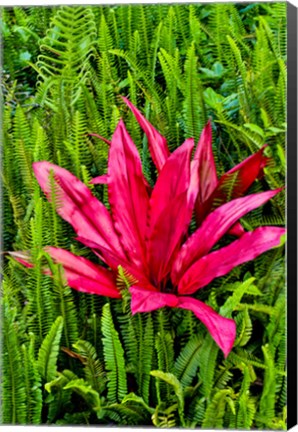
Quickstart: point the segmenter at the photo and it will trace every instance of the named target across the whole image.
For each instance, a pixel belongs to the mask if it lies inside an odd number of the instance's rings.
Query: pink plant
[[[190,296],[213,280],[230,272],[234,267],[251,260],[273,247],[278,246],[285,229],[276,227],[262,227],[246,233],[240,225],[241,238],[213,252],[213,247],[244,215],[262,205],[278,193],[280,189],[273,190],[241,197],[260,172],[265,162],[262,149],[226,174],[218,182],[211,147],[211,123],[204,128],[193,158],[194,139],[189,138],[170,155],[166,141],[128,100],[124,99],[131,109],[147,136],[149,149],[158,172],[158,178],[152,191],[143,175],[140,156],[121,119],[110,142],[107,175],[93,179],[93,183],[107,183],[111,213],[92,194],[88,187],[65,169],[45,161],[33,163],[33,167],[37,180],[51,202],[53,182],[58,203],[57,213],[72,225],[80,242],[94,251],[108,268],[95,264],[84,258],[62,249],[51,247],[45,248],[53,260],[63,266],[65,277],[69,286],[80,291],[116,298],[122,298],[115,282],[119,264],[138,281],[130,288],[132,313],[149,312],[166,306],[190,310],[202,321],[226,357],[232,348],[236,333],[235,321],[222,316],[201,301]],[[238,170],[240,178],[231,201],[214,208],[213,200],[221,194],[221,186],[230,174]],[[188,228],[195,208],[200,226],[189,236]],[[26,266],[32,266],[26,254],[17,252],[11,254]]]

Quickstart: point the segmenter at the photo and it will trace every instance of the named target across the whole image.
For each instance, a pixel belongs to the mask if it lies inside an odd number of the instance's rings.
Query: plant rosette
[[[236,335],[236,325],[233,319],[221,316],[212,307],[192,296],[216,278],[225,275],[235,267],[251,260],[270,249],[279,245],[286,229],[272,226],[259,227],[252,231],[246,232],[238,221],[241,217],[262,205],[275,196],[281,189],[272,190],[243,196],[253,182],[261,174],[268,158],[263,155],[264,147],[218,179],[212,151],[211,123],[205,126],[193,155],[194,139],[189,138],[173,152],[169,151],[166,140],[127,99],[123,98],[133,113],[147,137],[149,150],[158,173],[155,185],[151,188],[143,175],[140,155],[121,119],[118,124],[110,143],[107,174],[93,179],[92,184],[107,184],[110,211],[93,195],[88,187],[67,170],[47,161],[35,162],[33,168],[36,177],[49,202],[55,197],[55,206],[59,215],[72,225],[80,242],[91,249],[104,264],[98,265],[85,258],[59,248],[49,246],[44,249],[56,263],[62,265],[67,283],[71,287],[82,292],[121,299],[122,294],[116,283],[119,265],[137,281],[129,287],[132,314],[150,312],[163,307],[178,308],[189,310],[204,324],[226,357],[232,349]],[[227,232],[238,237],[229,244],[214,251],[211,250]],[[33,267],[27,252],[11,252],[12,256],[26,266]],[[188,232],[194,211],[198,228],[192,233]],[[224,187],[236,179],[228,198]],[[51,274],[50,270],[46,268],[45,273]]]

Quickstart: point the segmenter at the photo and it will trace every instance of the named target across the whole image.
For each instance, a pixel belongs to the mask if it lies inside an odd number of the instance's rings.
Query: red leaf
[[[206,326],[212,337],[223,352],[225,357],[227,357],[231,350],[233,346],[235,340],[236,334],[236,325],[234,320],[227,318],[223,317],[216,312],[209,306],[198,300],[190,297],[179,297],[179,307],[184,309],[191,310],[196,316]]]
[[[179,148],[174,151],[168,159],[158,178],[152,193],[150,200],[149,218],[147,235],[148,251],[148,259],[151,276],[154,284],[158,284],[166,275],[170,270],[173,254],[180,244],[190,222],[192,213],[193,201],[189,200],[188,191],[190,180],[190,159],[193,146],[193,139],[188,139]]]
[[[264,150],[267,145],[264,145],[260,150],[243,161],[224,174],[221,177],[216,188],[208,200],[205,204],[205,210],[207,213],[224,203],[233,199],[241,197],[249,188],[259,175],[266,163],[267,159],[263,154]]]
[[[108,182],[108,176],[107,174],[103,174],[105,175],[98,176],[92,179],[89,183],[94,184],[107,184]]]
[[[145,312],[150,312],[156,310],[165,306],[174,307],[178,306],[178,298],[173,294],[169,294],[157,292],[147,286],[142,288],[138,286],[133,286],[129,288],[131,295],[131,306],[132,314],[140,313]]]
[[[54,194],[57,213],[64,219],[71,224],[78,235],[94,241],[100,246],[102,246],[109,250],[115,251],[120,257],[125,257],[117,235],[114,229],[111,217],[108,211],[103,204],[94,197],[89,189],[77,178],[65,169],[48,162],[37,162],[32,165],[36,176],[40,186],[51,203]],[[53,173],[53,182],[51,182],[51,170]],[[52,189],[53,184],[54,192]]]
[[[112,142],[110,148],[108,166],[108,190],[114,225],[121,241],[122,245],[128,256],[138,268],[143,268],[145,261],[145,241],[146,219],[149,203],[149,197],[144,182],[140,157],[138,152],[122,121],[120,121],[112,138]]]
[[[65,277],[69,286],[79,291],[94,294],[115,298],[121,298],[121,295],[116,286],[113,274],[108,270],[95,264],[83,257],[77,256],[68,251],[62,249],[51,247],[46,247],[45,250],[52,258],[54,262],[62,265],[64,270]]]
[[[226,183],[230,175],[236,172],[238,173],[237,182],[233,188],[232,197],[235,198],[242,196],[248,189],[256,179],[259,175],[261,170],[263,169],[266,164],[268,158],[263,154],[265,149],[268,145],[264,145],[259,151],[247,158],[239,164],[234,167],[222,176],[219,181],[218,188],[219,190],[222,185]]]
[[[261,254],[274,247],[280,245],[281,236],[285,234],[285,229],[276,227],[260,227],[253,231],[245,233],[240,239],[236,240],[229,245],[211,253],[201,258],[197,261],[188,269],[179,282],[178,289],[179,294],[191,294],[211,282],[214,278],[222,276],[231,271],[234,267],[254,259]]]
[[[252,194],[229,202],[221,206],[208,215],[201,225],[189,238],[182,247],[174,263],[171,276],[174,284],[178,283],[181,275],[198,259],[208,253],[211,249],[226,232],[245,214],[262,205],[278,193],[282,189],[278,189],[256,194]]]
[[[166,161],[170,154],[169,150],[167,146],[167,141],[151,124],[140,112],[126,97],[122,97],[123,100],[128,106],[131,110],[139,124],[145,133],[147,137],[149,150],[151,154],[152,159],[158,171],[161,171]]]
[[[106,269],[93,263],[85,258],[77,256],[68,251],[58,248],[47,246],[44,249],[52,258],[55,263],[62,265],[66,281],[69,286],[79,291],[94,294],[106,296],[113,298],[121,298],[121,294],[118,290],[112,273]],[[26,267],[33,268],[32,260],[29,253],[24,252],[10,252],[10,255]],[[43,267],[43,273],[50,276],[53,274],[48,267]]]
[[[116,254],[101,247],[94,242],[81,237],[77,237],[76,239],[86,246],[92,249],[94,253],[110,267],[117,272],[120,265],[124,269],[136,279],[143,285],[147,286],[149,283],[148,277],[144,273],[143,271],[139,269],[130,261],[127,258],[123,259]],[[104,254],[104,258],[102,255],[100,254]],[[153,288],[156,290],[158,288]]]
[[[193,159],[198,161],[198,168],[199,182],[200,186],[196,204],[196,210],[199,220],[202,220],[201,214],[204,212],[204,204],[216,187],[218,183],[216,169],[212,149],[212,132],[211,123],[209,120],[207,124],[204,128],[200,137],[196,151]]]
[[[192,311],[200,321],[201,320],[208,330],[215,341],[217,343],[224,353],[225,357],[227,356],[232,348],[236,334],[236,327],[235,322],[231,319],[225,318],[218,314],[209,306],[198,300],[187,297],[183,297],[165,293],[160,293],[149,291],[147,288],[143,289],[134,285],[130,290],[132,296],[131,301],[132,314],[150,312],[163,307],[180,308]]]

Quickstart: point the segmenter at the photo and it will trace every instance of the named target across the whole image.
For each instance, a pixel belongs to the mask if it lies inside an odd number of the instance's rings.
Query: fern
[[[152,362],[153,352],[153,327],[152,320],[149,315],[146,320],[141,319],[140,315],[136,318],[138,318],[138,347],[136,363],[137,364],[136,375],[140,393],[144,399],[147,404],[149,400],[150,371]]]
[[[209,399],[213,388],[213,384],[216,364],[216,360],[218,355],[218,347],[214,343],[210,335],[207,335],[202,345],[201,344],[199,363],[200,368],[199,375],[202,382],[202,392],[205,398]]]
[[[102,413],[100,413],[100,419],[103,417],[107,419],[111,420],[117,424],[128,425],[134,425],[146,422],[146,413],[144,418],[144,413],[143,408],[140,408],[139,406],[128,403],[129,404],[118,404],[114,403],[109,405],[105,407]]]
[[[266,418],[265,425],[269,424],[275,416],[275,393],[276,389],[275,376],[275,370],[273,360],[267,346],[263,346],[262,348],[264,356],[266,368],[264,380],[264,386],[260,402],[259,413],[262,419]]]
[[[229,297],[223,306],[221,308],[219,312],[225,316],[231,316],[232,310],[233,312],[240,302],[243,296],[251,287],[255,279],[254,278],[250,278],[241,284],[237,283],[234,285],[236,289],[234,290],[233,295]]]
[[[4,321],[3,325],[4,335],[3,339],[5,352],[3,359],[3,388],[4,392],[3,405],[3,423],[20,424],[25,424],[27,419],[26,406],[26,388],[24,382],[24,375],[19,338],[18,337],[18,324],[16,320],[16,310],[9,311],[7,305],[4,309]]]
[[[220,390],[216,392],[208,406],[206,410],[205,417],[202,426],[206,428],[223,428],[223,420],[227,404],[231,401],[233,406],[232,398],[233,398],[233,389],[223,389],[225,390]]]
[[[254,399],[250,395],[249,389],[251,381],[249,371],[247,367],[245,367],[243,373],[244,376],[238,400],[239,407],[237,411],[237,417],[236,424],[237,428],[242,429],[242,428],[249,429],[252,427],[254,418],[256,411],[256,404]]]
[[[196,336],[189,340],[189,341],[186,345],[182,350],[179,356],[176,360],[174,365],[173,372],[178,379],[184,387],[189,386],[193,379],[196,374],[199,363],[200,349],[202,342],[199,337]]]
[[[38,372],[35,358],[34,353],[34,340],[32,334],[29,346],[25,344],[22,345],[23,358],[24,374],[24,379],[26,391],[26,411],[27,415],[26,424],[41,424],[42,402],[41,378]]]
[[[71,390],[75,392],[84,399],[89,406],[96,411],[100,410],[101,405],[99,395],[96,391],[91,388],[92,387],[82,379],[75,379],[77,380],[72,380],[67,383],[64,387],[65,390]]]
[[[185,126],[186,124],[185,131],[186,136],[190,137],[194,137],[195,140],[197,140],[199,136],[199,131],[201,131],[207,120],[206,116],[205,109],[202,92],[201,84],[198,77],[197,72],[197,58],[195,55],[195,51],[194,44],[192,44],[189,49],[187,55],[187,59],[185,63],[185,71],[186,77],[185,90],[184,114]],[[200,102],[200,105],[197,104],[197,98]]]
[[[83,359],[86,380],[92,387],[96,392],[101,393],[104,386],[105,380],[104,372],[103,369],[103,365],[98,361],[97,354],[93,346],[87,341],[79,340],[73,345]]]
[[[51,327],[50,331],[46,337],[43,341],[41,346],[39,350],[38,357],[37,366],[40,374],[43,379],[48,382],[55,378],[57,369],[57,360],[60,340],[62,332],[63,326],[63,322],[62,317],[58,317]]]
[[[107,382],[108,390],[108,399],[112,402],[120,402],[125,396],[127,392],[127,387],[124,354],[123,349],[117,332],[114,326],[109,304],[106,304],[103,308],[102,324],[103,342],[105,365],[107,372],[108,384]]]
[[[183,388],[180,382],[179,381],[173,374],[160,371],[156,370],[157,371],[151,371],[150,374],[155,377],[166,382],[168,385],[172,387],[176,396],[178,403],[178,412],[182,426],[185,426],[184,417],[184,405]]]

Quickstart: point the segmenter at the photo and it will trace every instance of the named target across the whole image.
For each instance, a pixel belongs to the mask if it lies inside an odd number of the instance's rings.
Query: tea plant
[[[150,312],[131,314],[130,291],[137,277],[120,262],[114,282],[122,300],[72,290],[61,265],[45,251],[46,245],[64,249],[95,264],[100,261],[91,251],[76,240],[72,227],[57,214],[61,205],[55,190],[55,176],[50,174],[52,189],[51,203],[47,201],[34,175],[32,163],[45,160],[72,172],[110,211],[108,184],[89,183],[92,178],[107,174],[109,143],[121,117],[138,150],[147,187],[152,188],[157,181],[159,169],[150,158],[150,141],[120,95],[127,97],[167,141],[169,154],[175,152],[187,138],[193,137],[195,146],[209,118],[212,126],[212,147],[218,179],[245,159],[259,152],[267,162],[244,194],[264,194],[284,186],[285,168],[286,5],[282,3],[218,4],[195,4],[190,5],[29,7],[3,8],[1,25],[4,45],[2,92],[4,101],[3,118],[3,251],[2,318],[3,338],[2,423],[23,424],[46,424],[153,425],[159,427],[179,427],[286,429],[286,351],[284,257],[283,247],[276,247],[208,283],[195,297],[226,318],[235,320],[237,332],[232,349],[226,358],[205,327],[191,311],[166,307]],[[240,217],[242,229],[252,231],[269,226],[282,228],[285,223],[284,191],[264,205]],[[229,175],[211,210],[235,198],[239,176]],[[6,251],[29,251],[33,268],[27,268],[8,255]],[[235,239],[230,232],[218,246],[225,247]],[[201,224],[194,215],[190,223],[190,234]],[[52,278],[44,274],[45,268],[51,269]]]

